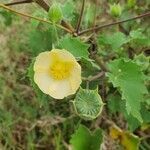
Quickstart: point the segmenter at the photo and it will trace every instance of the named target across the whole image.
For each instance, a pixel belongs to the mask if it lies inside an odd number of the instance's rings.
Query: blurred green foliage
[[[51,25],[41,23],[37,21],[19,17],[12,13],[0,8],[0,99],[0,149],[5,150],[27,149],[28,150],[45,150],[50,149],[55,150],[62,150],[69,149],[72,144],[75,150],[87,150],[87,147],[92,150],[99,149],[101,144],[109,150],[109,145],[114,144],[112,138],[109,142],[109,136],[107,132],[108,127],[107,120],[113,121],[124,130],[128,129],[131,132],[133,132],[140,137],[141,141],[139,149],[146,150],[150,148],[149,142],[150,114],[150,98],[149,94],[143,94],[142,89],[150,91],[149,77],[150,75],[150,59],[149,55],[150,39],[149,18],[128,22],[108,28],[102,30],[98,33],[94,32],[78,37],[73,37],[67,34],[63,31]],[[104,63],[109,64],[111,72],[108,77],[105,76],[92,82],[83,79],[82,87],[92,89],[99,87],[99,92],[105,104],[104,109],[101,116],[92,121],[85,121],[74,114],[74,109],[71,102],[75,96],[68,97],[61,101],[55,100],[41,92],[32,80],[33,76],[33,67],[34,57],[43,51],[48,51],[55,47],[64,48],[71,52],[79,61],[82,67],[82,76],[86,79],[99,73],[102,69],[92,57],[95,53],[103,59]],[[120,2],[122,9],[117,18],[111,17],[109,13],[109,6],[119,1],[115,0],[110,0],[108,1],[99,1],[96,5],[94,1],[87,1],[86,4],[80,29],[82,30],[93,26],[128,18],[149,11],[150,0],[140,1],[129,0]],[[61,8],[64,20],[68,22],[75,28],[80,14],[81,1],[72,0],[62,1],[56,0],[61,3]],[[34,4],[20,5],[11,8],[22,11],[34,16],[44,19],[48,19],[48,13],[44,11]],[[132,107],[129,111],[127,103]],[[90,130],[97,130],[92,134]],[[6,0],[1,0],[1,2],[6,3]],[[108,83],[108,78],[112,82]],[[96,128],[101,126],[101,130]],[[138,100],[139,104],[134,102]],[[101,132],[103,128],[104,135]],[[144,122],[140,122],[141,118]],[[119,145],[116,141],[115,145]],[[123,70],[121,73],[119,69]],[[86,126],[80,125],[81,123]],[[54,2],[48,2],[51,4]],[[124,63],[124,65],[119,64]]]

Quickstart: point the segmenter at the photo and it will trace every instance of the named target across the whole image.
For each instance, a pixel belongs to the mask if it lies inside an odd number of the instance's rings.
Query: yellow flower
[[[46,94],[47,94],[56,99],[62,99],[67,96],[74,94],[75,94],[81,83],[81,67],[77,62],[73,55],[66,50],[53,49],[53,50],[45,52],[40,53],[36,58],[34,65],[34,80],[40,89],[42,91]]]

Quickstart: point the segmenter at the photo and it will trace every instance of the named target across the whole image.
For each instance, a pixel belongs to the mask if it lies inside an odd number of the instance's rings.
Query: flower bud
[[[56,23],[60,21],[61,21],[62,17],[63,17],[61,8],[59,4],[57,3],[56,3],[52,5],[49,10],[48,14],[50,21],[54,22],[52,23]]]
[[[136,0],[127,0],[127,6],[130,8],[134,7],[136,3]]]
[[[120,4],[115,4],[115,3],[112,5],[110,5],[110,14],[115,17],[119,17],[120,16],[122,12],[122,8],[121,8]]]

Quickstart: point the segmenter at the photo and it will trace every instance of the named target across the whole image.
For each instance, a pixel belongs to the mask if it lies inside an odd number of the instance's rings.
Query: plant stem
[[[49,5],[43,0],[20,0],[22,1],[18,1],[4,4],[5,6],[9,6],[21,4],[30,3],[34,2],[41,6],[44,10],[48,12],[49,8]]]
[[[98,0],[95,0],[95,4],[94,8],[95,6],[94,14],[93,27],[94,29],[96,22],[96,18],[97,12]],[[94,31],[93,30],[93,32],[94,32]]]
[[[33,0],[46,11],[48,12],[50,7],[44,0]],[[64,20],[61,21],[61,26],[65,27],[66,28],[72,32],[73,34],[75,30],[72,26],[70,26],[72,25]]]
[[[38,4],[40,6],[46,11],[48,12],[50,7],[49,6],[44,0],[34,0],[34,2]]]
[[[83,0],[82,5],[81,11],[80,14],[77,25],[76,29],[76,33],[78,33],[80,28],[81,23],[83,15],[83,13],[85,5],[85,0]]]
[[[55,34],[56,40],[56,45],[58,45],[59,41],[58,32],[57,31],[56,24],[53,24]]]
[[[31,4],[31,2],[35,2],[36,3],[41,7],[47,12],[48,12],[50,7],[49,6],[44,0],[22,0],[24,1],[19,2],[15,2],[3,4],[6,6],[8,6],[20,4],[30,3],[28,1],[30,1]],[[72,25],[67,22],[63,20],[61,22],[61,26],[62,26],[67,29],[71,31],[69,32],[71,32],[76,36],[77,36],[75,32],[75,29],[71,26]]]
[[[103,76],[105,74],[102,70],[102,72],[100,72],[97,74],[93,76],[86,78],[82,78],[83,80],[91,82],[92,81],[94,81]]]
[[[5,6],[18,5],[19,4],[32,3],[34,1],[30,0],[21,0],[23,1],[18,1],[5,4]]]
[[[100,67],[104,72],[108,72],[108,70],[102,59],[100,58],[101,57],[96,54],[91,57],[95,60],[95,61]]]
[[[45,20],[41,18],[32,16],[31,15],[19,12],[11,8],[9,8],[9,7],[2,4],[0,4],[0,8],[1,7],[16,14],[22,16],[30,18],[41,22],[47,23],[52,25],[53,23],[50,21]],[[72,34],[72,31],[62,26],[63,25],[56,24],[56,27],[60,28],[66,31],[67,31],[67,32]]]
[[[82,35],[89,32],[93,32],[93,29],[95,31],[99,31],[100,29],[112,26],[118,24],[126,22],[131,21],[145,17],[146,17],[150,16],[150,12],[148,12],[143,14],[142,14],[128,19],[120,21],[113,22],[108,24],[106,24],[92,28],[87,29],[82,31],[78,33],[78,36]]]

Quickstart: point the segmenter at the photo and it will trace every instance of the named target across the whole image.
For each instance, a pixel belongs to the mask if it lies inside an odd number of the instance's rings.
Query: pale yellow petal
[[[52,57],[51,59],[50,51],[46,51],[48,52],[43,52],[39,54],[36,58],[34,65],[34,71],[43,72],[48,70],[52,62]]]
[[[72,90],[72,94],[74,94],[76,92],[80,85],[82,81],[81,78],[81,67],[77,62],[76,64],[72,71],[71,75],[69,79],[71,88]]]
[[[50,85],[49,94],[51,96],[56,99],[62,99],[72,94],[72,93],[69,81],[67,80],[61,80],[59,81],[55,81]]]
[[[61,49],[53,49],[51,52],[56,54],[59,58],[59,59],[63,61],[63,60],[68,61],[75,61],[76,63],[76,59],[75,58],[71,53],[64,49],[60,50]]]
[[[48,94],[49,94],[50,85],[54,84],[53,83],[53,82],[52,78],[48,75],[50,74],[46,73],[35,72],[34,76],[34,80],[35,82],[43,93]]]

